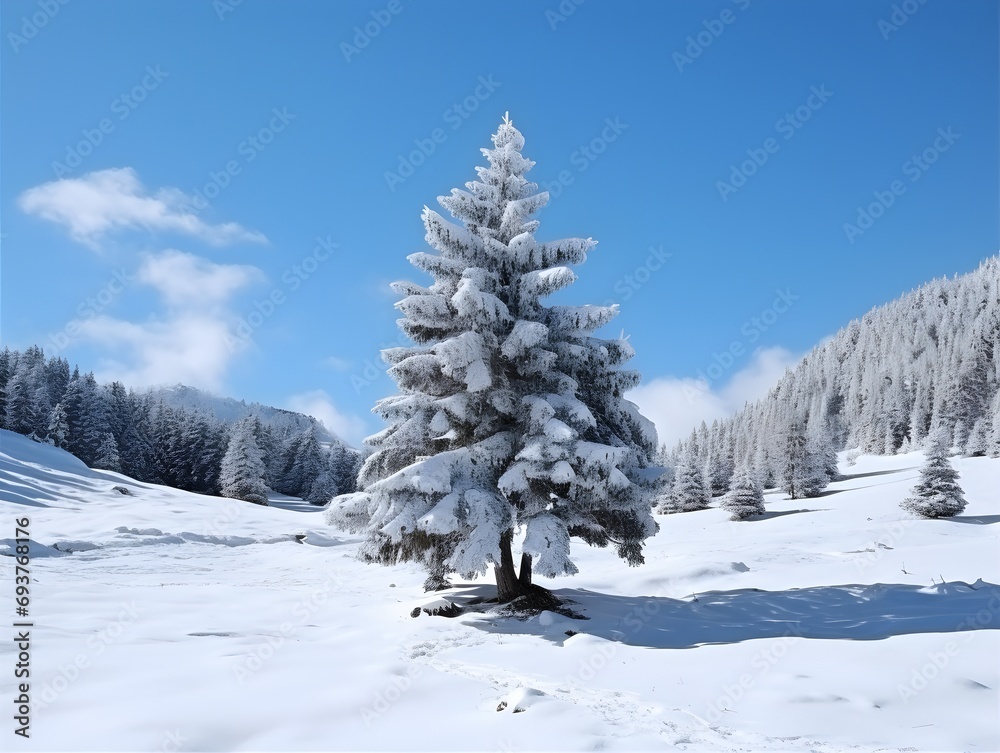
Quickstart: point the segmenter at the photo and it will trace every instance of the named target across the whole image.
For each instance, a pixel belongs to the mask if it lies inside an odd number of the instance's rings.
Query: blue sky
[[[553,193],[537,237],[592,236],[601,243],[562,298],[577,303],[621,302],[621,314],[607,333],[629,333],[646,384],[635,396],[668,440],[687,432],[694,420],[721,416],[762,391],[798,356],[857,316],[934,277],[969,271],[998,247],[997,4],[977,1],[716,0],[712,2],[339,2],[5,1],[1,6],[2,342],[15,348],[39,343],[107,379],[119,377],[131,385],[184,381],[228,395],[313,412],[352,441],[381,427],[369,412],[375,399],[394,392],[377,352],[398,340],[390,280],[422,278],[404,259],[424,247],[420,208],[469,179],[505,110],[525,135],[534,179]]]

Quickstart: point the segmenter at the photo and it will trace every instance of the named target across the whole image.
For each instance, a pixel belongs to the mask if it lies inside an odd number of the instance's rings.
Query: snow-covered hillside
[[[835,751],[852,749],[989,750],[999,749],[1000,562],[998,558],[1000,459],[954,458],[970,505],[957,519],[916,521],[897,507],[916,479],[922,456],[863,457],[818,499],[788,501],[769,493],[764,517],[735,524],[718,508],[658,518],[662,531],[648,543],[645,567],[629,568],[612,553],[573,543],[579,576],[539,581],[570,600],[590,620],[574,620],[548,612],[524,621],[469,611],[456,619],[409,615],[432,600],[419,588],[426,575],[411,567],[366,566],[354,559],[358,540],[326,527],[318,511],[278,500],[271,508],[186,493],[87,468],[67,453],[0,431],[0,496],[7,536],[14,537],[15,518],[29,517],[32,541],[31,739],[15,741],[23,750],[544,750]],[[3,614],[13,615],[14,561],[3,557]],[[436,595],[462,604],[489,592],[485,584],[470,584]],[[4,698],[11,698],[15,643],[2,642]]]

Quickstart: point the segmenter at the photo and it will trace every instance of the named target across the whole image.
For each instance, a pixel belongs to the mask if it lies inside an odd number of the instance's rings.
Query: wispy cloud
[[[712,389],[703,381],[691,378],[659,377],[630,391],[626,397],[638,405],[642,413],[653,421],[656,426],[660,442],[672,447],[677,441],[688,437],[692,429],[697,427],[703,419],[709,425],[713,420],[727,418],[743,408],[746,402],[752,402],[765,396],[789,368],[793,368],[801,359],[802,355],[793,353],[782,347],[757,349],[747,367],[734,373],[726,384]]]
[[[174,250],[167,250],[159,254],[148,255],[137,273],[137,279],[159,291],[168,305],[187,308],[207,308],[226,301],[238,290],[253,282],[262,281],[264,276],[260,269],[251,265],[218,264],[192,254]]]
[[[83,321],[80,326],[80,337],[102,347],[106,355],[99,370],[102,379],[116,379],[135,387],[181,383],[213,390],[221,389],[232,362],[248,345],[231,336],[231,328],[237,317],[228,306],[233,295],[251,283],[265,279],[264,274],[254,266],[219,264],[181,251],[169,250],[158,254],[147,255],[136,275],[137,281],[156,290],[164,303],[163,311],[143,322],[133,322],[102,315]]]
[[[66,178],[48,182],[26,190],[17,201],[22,211],[65,227],[73,239],[95,250],[107,234],[124,230],[144,230],[152,232],[173,232],[195,237],[213,245],[224,245],[239,242],[265,243],[268,239],[260,232],[249,230],[237,223],[210,224],[181,208],[190,200],[177,188],[163,188],[152,194],[148,193],[132,167],[124,167],[92,172],[78,178]]]
[[[355,415],[344,412],[337,408],[330,396],[323,390],[314,390],[293,395],[288,399],[283,407],[303,414],[310,415],[319,420],[331,431],[346,442],[355,446],[360,446],[362,440],[367,434],[367,424],[363,419]]]

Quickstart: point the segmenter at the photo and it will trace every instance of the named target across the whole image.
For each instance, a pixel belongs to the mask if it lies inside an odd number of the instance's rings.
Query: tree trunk
[[[507,530],[501,536],[500,542],[501,562],[495,566],[495,572],[498,601],[502,603],[508,602],[522,594],[523,590],[514,568],[512,549],[513,530]]]
[[[523,591],[527,591],[532,584],[532,556],[526,553],[522,553],[521,562],[518,581]]]

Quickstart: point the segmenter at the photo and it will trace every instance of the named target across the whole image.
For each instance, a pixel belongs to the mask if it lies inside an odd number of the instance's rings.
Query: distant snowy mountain
[[[233,424],[251,415],[256,415],[260,421],[274,429],[296,433],[314,427],[318,439],[324,443],[346,444],[319,421],[311,416],[254,402],[249,404],[245,401],[221,396],[194,387],[178,384],[173,386],[152,388],[145,391],[157,401],[161,401],[172,408],[199,412],[226,424]]]

